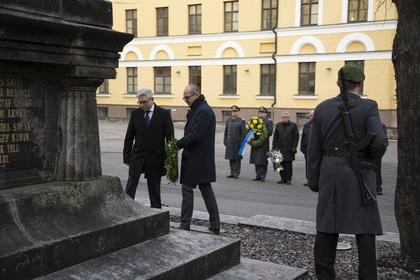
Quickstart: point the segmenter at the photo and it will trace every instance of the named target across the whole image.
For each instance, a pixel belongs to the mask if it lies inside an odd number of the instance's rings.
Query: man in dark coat
[[[310,120],[304,124],[301,140],[301,146],[300,151],[304,154],[305,162],[305,169],[306,179],[308,179],[307,166],[307,150],[309,139],[310,128],[311,128],[313,116],[314,114],[314,110],[311,110],[309,114],[310,118]],[[308,182],[304,183],[304,186],[308,186]]]
[[[290,116],[289,112],[285,111],[281,114],[282,121],[277,124],[274,132],[272,149],[280,149],[283,156],[283,160],[281,164],[283,168],[280,173],[281,180],[276,183],[291,185],[291,182],[293,174],[293,164],[292,164],[295,159],[295,155],[297,151],[297,147],[299,140],[299,132],[296,123],[290,121]]]
[[[227,176],[227,178],[233,178],[238,179],[241,169],[241,164],[242,156],[238,154],[242,143],[245,137],[245,123],[244,119],[239,117],[237,113],[241,110],[237,105],[231,106],[232,113],[232,117],[229,117],[226,121],[223,144],[225,145],[225,159],[229,159],[230,171],[230,175]]]
[[[263,120],[268,132],[268,136],[264,143],[261,147],[251,147],[250,158],[249,162],[255,165],[256,176],[252,181],[257,181],[264,182],[266,177],[268,166],[267,156],[266,155],[269,150],[269,145],[270,137],[273,132],[273,122],[267,118],[268,111],[265,107],[261,106],[258,111],[258,117]],[[254,139],[257,140],[260,136],[254,134]]]
[[[341,95],[320,103],[315,109],[313,123],[311,129],[308,150],[308,180],[309,188],[318,193],[318,201],[316,217],[316,226],[317,232],[314,250],[315,268],[318,279],[335,279],[334,266],[337,242],[339,234],[355,234],[358,249],[359,263],[359,279],[377,279],[376,241],[374,236],[383,234],[377,202],[365,203],[362,198],[362,194],[357,175],[349,162],[349,149],[346,143],[346,135],[342,116],[343,100]],[[366,162],[362,169],[364,179],[373,197],[376,197],[376,189],[375,174],[369,163],[382,157],[386,150],[388,141],[387,137],[382,128],[376,101],[361,98],[358,94],[365,77],[361,69],[353,65],[346,65],[340,69],[339,74],[343,71],[345,83],[348,93],[349,111],[355,143],[360,143],[368,132],[376,134],[373,140],[360,153],[364,155],[361,161]],[[341,87],[342,81],[338,80],[337,85]]]
[[[147,183],[151,208],[161,208],[161,197],[160,193],[161,177],[166,175],[165,162],[166,157],[165,148],[166,141],[169,141],[174,134],[174,129],[172,119],[168,111],[156,105],[151,90],[147,88],[142,88],[137,92],[138,103],[140,107],[132,112],[130,117],[124,142],[123,157],[123,161],[129,168],[129,175],[126,187],[126,193],[134,199],[140,176],[144,172]]]
[[[206,208],[209,214],[210,229],[214,234],[219,234],[220,226],[220,220],[217,202],[210,182],[216,182],[215,153],[215,137],[216,121],[214,112],[208,104],[197,86],[191,84],[186,87],[183,93],[183,98],[190,108],[190,110],[187,114],[187,120],[184,131],[184,136],[176,142],[179,149],[183,149],[181,163],[180,182],[182,185],[182,195],[181,218],[180,229],[189,230],[194,206],[194,196],[193,191],[198,185],[205,203]]]

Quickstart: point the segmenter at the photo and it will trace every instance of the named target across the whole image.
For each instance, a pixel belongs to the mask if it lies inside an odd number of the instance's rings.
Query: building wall
[[[365,79],[363,97],[377,100],[383,122],[390,128],[396,128],[396,110],[394,70],[391,59],[392,45],[395,34],[397,13],[394,5],[377,7],[379,1],[369,0],[368,21],[347,23],[347,10],[348,0],[319,0],[318,25],[300,26],[300,0],[292,1],[279,0],[276,34],[271,30],[261,30],[262,0],[239,0],[238,32],[224,32],[224,1],[210,0],[195,1],[187,0],[170,1],[166,0],[142,1],[129,0],[121,1],[113,0],[114,30],[126,31],[126,10],[137,9],[137,37],[125,47],[122,53],[116,79],[109,81],[109,94],[98,93],[97,98],[98,107],[108,108],[108,119],[127,118],[127,108],[136,108],[136,97],[127,93],[127,67],[136,67],[138,72],[138,88],[147,87],[154,89],[154,66],[171,66],[171,95],[155,95],[155,102],[171,111],[175,121],[183,121],[188,108],[182,99],[184,87],[189,83],[189,66],[202,66],[202,91],[209,103],[215,110],[218,122],[224,121],[224,115],[234,103],[242,108],[241,114],[245,119],[254,116],[259,106],[265,106],[271,111],[274,123],[280,121],[280,113],[285,110],[290,111],[292,120],[297,121],[299,113],[307,113],[319,103],[338,94],[339,90],[336,84],[338,70],[348,60],[364,60]],[[311,96],[299,95],[298,84],[299,62],[316,62],[315,94]],[[274,64],[272,56],[276,50],[276,96],[260,96],[260,64]],[[202,4],[202,35],[188,35],[188,6],[192,4]],[[223,65],[237,65],[237,95],[229,96],[223,95]],[[169,36],[156,36],[156,11],[157,7],[169,7]]]

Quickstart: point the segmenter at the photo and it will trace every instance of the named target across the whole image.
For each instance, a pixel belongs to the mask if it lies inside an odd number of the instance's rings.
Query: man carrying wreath
[[[250,158],[249,163],[254,164],[255,166],[256,177],[252,181],[257,181],[264,182],[266,177],[268,166],[267,156],[266,155],[269,150],[269,139],[272,134],[273,130],[273,123],[271,119],[267,118],[268,110],[264,106],[260,106],[258,112],[258,116],[263,122],[266,128],[267,128],[268,136],[262,146],[256,147],[251,146]],[[253,139],[256,140],[260,138],[261,136],[254,133]]]

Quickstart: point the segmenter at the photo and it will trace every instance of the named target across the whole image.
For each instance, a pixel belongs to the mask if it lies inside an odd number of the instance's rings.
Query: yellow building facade
[[[144,86],[153,89],[155,103],[171,111],[173,121],[184,121],[188,108],[182,99],[184,87],[191,83],[199,84],[202,92],[214,110],[218,121],[223,122],[230,113],[230,107],[235,104],[241,108],[241,117],[247,119],[257,114],[258,107],[265,106],[270,112],[271,117],[275,123],[279,121],[281,112],[287,110],[291,115],[291,119],[301,125],[308,120],[308,112],[321,102],[338,94],[340,89],[336,86],[337,70],[347,63],[356,64],[364,69],[366,78],[363,88],[363,97],[378,101],[382,121],[390,128],[396,128],[396,108],[394,71],[391,59],[393,40],[396,32],[397,16],[395,7],[389,2],[387,7],[376,0],[258,0],[223,1],[215,0],[155,0],[151,1],[127,0],[113,0],[114,30],[135,34],[135,38],[126,46],[121,54],[116,79],[107,81],[99,88],[97,95],[99,117],[113,119],[127,119],[130,111],[137,107],[135,93]]]

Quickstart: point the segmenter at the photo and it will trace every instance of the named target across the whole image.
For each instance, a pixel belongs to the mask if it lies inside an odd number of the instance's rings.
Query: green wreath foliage
[[[267,128],[262,120],[256,117],[253,117],[248,123],[246,127],[246,136],[250,130],[253,129],[257,135],[257,139],[251,139],[248,143],[251,147],[255,148],[259,148],[260,147],[265,143],[268,138],[268,132]],[[261,128],[258,128],[257,125],[261,125]],[[255,119],[257,122],[257,124],[255,124]]]
[[[178,180],[179,176],[178,171],[178,152],[179,150],[176,144],[176,138],[172,137],[166,144],[166,162],[167,176],[166,176],[170,183],[176,184]]]

